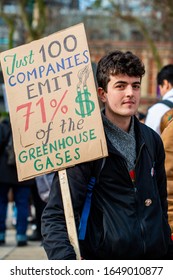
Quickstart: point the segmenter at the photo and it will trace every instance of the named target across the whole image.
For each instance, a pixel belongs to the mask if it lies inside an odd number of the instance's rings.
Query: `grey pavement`
[[[19,247],[17,246],[15,238],[16,234],[15,228],[12,225],[12,217],[11,213],[8,213],[7,224],[6,238],[6,242],[4,245],[0,245],[0,260],[47,260],[47,257],[45,252],[41,244],[41,241],[28,241],[28,245],[27,246]],[[32,233],[32,228],[29,224],[27,233],[28,235]],[[10,211],[10,206],[9,209]]]
[[[27,246],[19,247],[16,245],[15,236],[15,230],[13,229],[8,229],[6,233],[6,244],[2,246],[1,244],[0,249],[0,260],[46,260],[47,258],[46,254],[42,246],[41,245],[41,241],[28,241],[28,245]]]

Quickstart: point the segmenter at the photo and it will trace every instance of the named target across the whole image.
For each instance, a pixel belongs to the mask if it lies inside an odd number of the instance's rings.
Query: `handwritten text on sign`
[[[56,33],[47,37],[23,46],[1,53],[1,61],[10,113],[16,156],[19,181],[55,170],[65,168],[83,162],[102,157],[107,155],[107,151],[96,92],[87,42],[83,23]]]

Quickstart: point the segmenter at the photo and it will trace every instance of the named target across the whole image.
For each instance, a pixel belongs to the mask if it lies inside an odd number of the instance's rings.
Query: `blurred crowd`
[[[45,199],[42,199],[38,190],[38,185],[35,178],[20,182],[18,181],[16,164],[13,143],[11,126],[9,116],[1,121],[0,126],[0,192],[0,244],[5,246],[6,238],[6,225],[9,202],[13,202],[13,225],[16,230],[16,240],[17,246],[26,246],[28,240],[33,241],[37,241],[42,240],[41,231],[41,216],[46,203]],[[27,236],[28,223],[32,223],[33,233],[29,236]]]

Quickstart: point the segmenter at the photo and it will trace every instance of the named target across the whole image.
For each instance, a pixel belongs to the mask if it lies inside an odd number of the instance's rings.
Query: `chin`
[[[136,114],[136,110],[129,110],[124,114],[129,117],[135,115]]]

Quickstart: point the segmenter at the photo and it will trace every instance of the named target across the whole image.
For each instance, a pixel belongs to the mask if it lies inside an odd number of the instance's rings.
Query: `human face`
[[[121,74],[119,75],[113,75],[115,76],[110,75],[110,80],[108,83],[107,88],[107,92],[100,88],[98,89],[98,93],[101,99],[101,100],[105,105],[105,113],[107,118],[114,123],[115,116],[116,117],[121,117],[124,119],[125,117],[129,118],[136,113],[139,105],[140,97],[141,81],[140,77],[130,77],[126,75]]]

